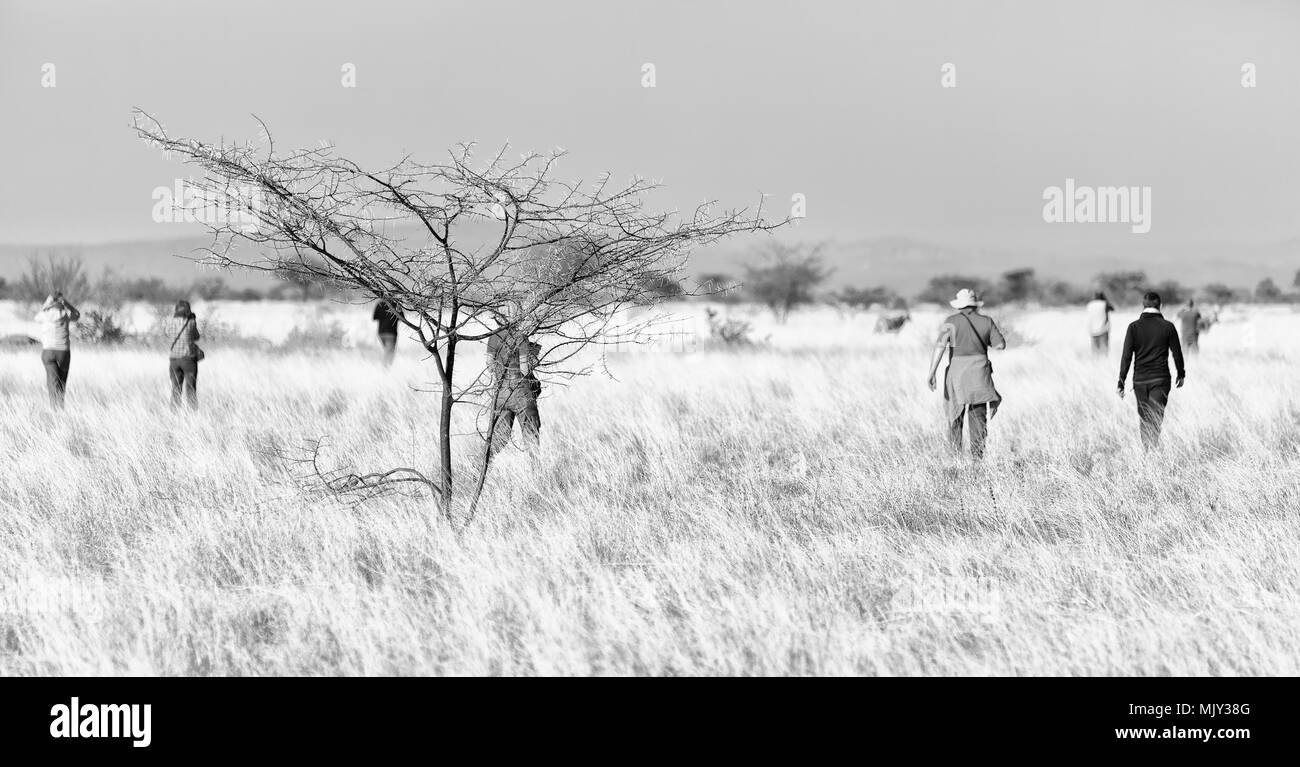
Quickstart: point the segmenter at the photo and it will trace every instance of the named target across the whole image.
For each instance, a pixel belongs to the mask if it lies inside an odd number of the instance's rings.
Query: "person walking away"
[[[1167,358],[1172,354],[1177,372],[1176,385],[1180,389],[1184,384],[1185,376],[1184,359],[1176,327],[1161,315],[1161,299],[1158,293],[1146,292],[1143,302],[1144,308],[1140,317],[1129,325],[1125,337],[1118,382],[1118,396],[1123,399],[1130,364],[1133,370],[1133,389],[1138,411],[1140,435],[1145,450],[1149,451],[1158,446],[1164,417],[1171,388],[1171,378]]]
[[[79,311],[65,299],[61,291],[48,296],[34,319],[39,323],[42,348],[42,361],[46,374],[47,389],[52,407],[60,410],[63,406],[70,366],[70,341],[69,324],[78,322],[80,315]]]
[[[1116,309],[1106,297],[1104,292],[1098,291],[1085,307],[1085,314],[1091,339],[1091,347],[1094,355],[1103,356],[1108,353],[1110,332],[1110,314]]]
[[[488,449],[489,459],[509,444],[515,420],[519,421],[521,434],[527,447],[532,450],[540,445],[540,416],[537,403],[542,386],[535,373],[539,362],[541,346],[524,335],[508,328],[487,338],[488,369],[492,396],[492,432]]]
[[[987,421],[995,415],[1002,399],[994,386],[991,363],[988,357],[989,349],[1005,349],[1005,339],[993,319],[980,313],[977,309],[984,304],[971,289],[961,289],[950,304],[957,312],[946,319],[941,327],[931,362],[928,384],[932,392],[936,389],[936,371],[946,349],[950,361],[945,373],[944,389],[945,409],[950,445],[959,454],[962,449],[963,420],[970,422],[970,454],[978,460],[984,457],[987,434]]]
[[[377,324],[377,334],[383,350],[383,362],[386,367],[391,366],[395,353],[399,325],[402,315],[400,309],[391,302],[382,300],[376,305],[373,315],[373,319]]]
[[[172,340],[169,355],[169,373],[172,394],[171,401],[173,408],[179,408],[182,402],[182,391],[186,405],[192,409],[197,409],[197,381],[199,361],[203,358],[203,352],[197,344],[200,336],[197,326],[197,319],[188,301],[178,300],[174,308]]]
[[[1194,299],[1189,299],[1186,304],[1178,314],[1183,351],[1196,354],[1199,350],[1199,337],[1202,327],[1203,315],[1195,305]]]

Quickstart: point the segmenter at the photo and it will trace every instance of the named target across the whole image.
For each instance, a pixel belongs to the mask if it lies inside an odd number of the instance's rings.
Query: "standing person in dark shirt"
[[[1158,445],[1165,411],[1171,388],[1171,378],[1167,359],[1172,353],[1177,371],[1176,386],[1182,388],[1185,378],[1184,359],[1177,330],[1160,312],[1161,300],[1158,293],[1148,291],[1144,296],[1144,308],[1141,316],[1129,325],[1125,338],[1119,375],[1118,394],[1122,399],[1129,370],[1132,365],[1134,390],[1140,422],[1140,432],[1144,448],[1149,451]]]
[[[394,304],[388,301],[381,300],[376,306],[373,315],[373,319],[377,324],[377,333],[384,352],[384,366],[390,366],[394,358],[399,322],[402,316],[399,308]]]

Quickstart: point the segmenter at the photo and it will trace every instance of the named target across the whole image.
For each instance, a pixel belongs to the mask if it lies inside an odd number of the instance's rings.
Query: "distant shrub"
[[[1249,300],[1249,293],[1220,283],[1213,283],[1202,287],[1201,293],[1209,303],[1224,304]],[[1167,298],[1166,303],[1171,303]]]
[[[177,300],[182,292],[168,285],[162,280],[156,277],[148,278],[124,278],[117,281],[117,290],[124,301],[157,303]]]
[[[33,303],[40,303],[50,294],[61,292],[74,304],[87,298],[92,292],[92,282],[84,269],[82,260],[78,255],[60,259],[50,253],[43,261],[36,256],[29,258],[27,268],[12,289],[13,296],[18,300]]]
[[[982,278],[947,274],[930,278],[926,287],[916,297],[917,301],[925,303],[935,303],[946,304],[953,299],[960,289],[971,289],[984,298],[988,298],[991,291],[992,285]]]
[[[710,332],[710,342],[715,345],[731,348],[755,347],[756,343],[750,336],[752,329],[751,323],[736,319],[729,318],[725,320],[720,319],[716,309],[708,308],[707,315]]]
[[[1258,302],[1278,302],[1284,300],[1284,295],[1282,291],[1271,278],[1266,278],[1258,283],[1254,291],[1254,299]]]
[[[1040,285],[1033,268],[1017,268],[1003,273],[994,291],[999,301],[1018,302],[1022,303],[1038,299],[1040,289]]]
[[[1040,284],[1038,299],[1044,306],[1070,306],[1084,304],[1093,297],[1093,292],[1083,287],[1059,280],[1054,280]]]
[[[224,296],[229,300],[251,302],[264,300],[265,297],[262,292],[254,288],[246,288],[229,292]]]
[[[1191,297],[1192,291],[1185,288],[1179,283],[1173,280],[1164,280],[1151,288],[1160,294],[1164,304],[1171,305],[1181,303]]]
[[[195,280],[191,287],[191,293],[201,299],[207,301],[217,300],[226,296],[228,292],[224,279],[218,276],[208,275]]]
[[[345,346],[346,332],[343,326],[336,321],[312,323],[306,327],[296,326],[292,329],[281,345],[285,350],[308,349],[312,350],[325,349],[339,349]]]
[[[342,295],[343,291],[334,286],[323,283],[296,272],[281,270],[274,273],[280,281],[267,291],[267,298],[273,300],[284,300],[306,302]]]
[[[129,335],[117,322],[115,316],[110,313],[93,310],[84,313],[76,325],[78,338],[88,343],[104,345],[120,345],[128,339]]]
[[[1124,306],[1139,303],[1144,292],[1149,289],[1151,283],[1145,272],[1137,270],[1106,271],[1094,276],[1094,282],[1097,289],[1105,293],[1109,299],[1119,305]]]
[[[746,295],[768,307],[778,321],[784,323],[793,309],[813,303],[815,291],[833,271],[824,264],[822,254],[825,245],[806,246],[771,243],[763,253],[760,262],[745,265],[744,290]]]
[[[846,287],[832,295],[832,300],[837,303],[855,309],[868,309],[874,305],[878,305],[890,308],[905,308],[905,301],[892,289],[882,286],[873,287]]]

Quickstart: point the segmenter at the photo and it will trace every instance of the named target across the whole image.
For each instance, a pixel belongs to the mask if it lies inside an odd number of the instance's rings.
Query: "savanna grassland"
[[[357,348],[303,350],[212,345],[200,371],[201,412],[174,414],[167,405],[166,355],[148,349],[75,346],[66,411],[49,411],[37,352],[0,351],[0,672],[11,674],[333,675],[338,674],[1300,674],[1300,384],[1288,340],[1300,329],[1300,317],[1280,308],[1227,313],[1189,364],[1188,385],[1172,395],[1163,451],[1148,460],[1139,449],[1134,403],[1113,393],[1125,312],[1119,314],[1110,358],[1093,360],[1077,312],[993,309],[1013,344],[993,359],[1005,406],[992,422],[988,461],[976,466],[943,450],[940,400],[923,383],[937,311],[922,314],[898,336],[872,335],[872,315],[798,314],[784,327],[756,318],[759,347],[608,354],[610,373],[548,383],[542,399],[543,451],[534,458],[513,446],[493,468],[477,518],[462,534],[437,516],[428,496],[394,495],[354,505],[318,492],[273,453],[325,436],[324,463],[366,469],[434,465],[435,396],[418,390],[434,377],[408,341],[390,372],[379,367],[369,336],[357,331]],[[467,486],[476,445],[474,410],[461,407],[460,481]]]

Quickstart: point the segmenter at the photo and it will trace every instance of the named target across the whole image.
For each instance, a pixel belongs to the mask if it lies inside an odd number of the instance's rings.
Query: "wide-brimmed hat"
[[[971,307],[979,307],[983,305],[983,302],[979,300],[977,295],[972,289],[962,289],[958,291],[954,300],[950,301],[950,305],[956,309],[961,309]]]

